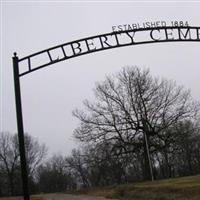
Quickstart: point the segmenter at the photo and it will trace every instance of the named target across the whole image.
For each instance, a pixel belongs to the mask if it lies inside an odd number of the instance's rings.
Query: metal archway
[[[143,44],[155,43],[172,42],[200,42],[200,27],[170,27],[166,27],[146,28],[115,32],[108,33],[85,38],[66,43],[43,50],[25,57],[19,59],[16,53],[14,53],[13,62],[14,85],[15,89],[15,95],[16,109],[17,121],[18,135],[20,156],[23,190],[24,200],[30,200],[29,194],[27,169],[26,162],[26,158],[24,140],[23,116],[22,109],[21,99],[20,82],[20,77],[31,73],[35,71],[50,65],[66,60],[76,57],[105,50],[128,46],[133,46]],[[33,61],[35,58],[36,62],[39,56],[45,57],[45,61],[38,65],[34,66]],[[25,63],[26,70],[22,72],[20,70],[20,66],[24,61]]]

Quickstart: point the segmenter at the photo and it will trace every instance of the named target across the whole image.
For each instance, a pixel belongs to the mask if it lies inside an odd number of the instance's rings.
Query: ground
[[[49,194],[51,195],[46,195],[44,196],[44,200],[109,200],[103,197],[90,196],[84,195],[80,195],[76,196],[78,195],[61,194]]]
[[[83,195],[73,195],[67,194],[53,193],[55,194],[51,194],[37,195],[31,196],[31,200],[109,200],[109,199],[102,197],[93,196]],[[4,198],[0,198],[0,200],[23,200],[23,198],[21,197],[9,197],[11,198],[6,197]],[[112,200],[114,200],[113,198]]]
[[[145,182],[140,182],[129,184],[120,185],[101,188],[93,188],[86,190],[84,190],[73,192],[74,195],[68,194],[52,194],[36,195],[31,197],[31,200],[105,200],[104,196],[111,199],[130,200],[200,200],[200,175],[195,176],[191,176],[179,178],[175,178],[163,180],[158,180],[153,182],[149,181]],[[0,198],[0,200],[23,200],[19,197],[14,197],[12,198]]]
[[[85,191],[81,191],[88,195],[93,195],[109,197],[110,198],[114,198],[122,200],[200,200],[200,175],[196,175],[198,176],[192,176],[162,180],[157,180],[152,182],[150,181],[133,183],[131,184],[126,184],[112,187],[100,188],[96,188]]]

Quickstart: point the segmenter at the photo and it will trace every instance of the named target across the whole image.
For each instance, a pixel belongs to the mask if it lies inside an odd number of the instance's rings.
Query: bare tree
[[[34,177],[34,173],[37,168],[41,163],[42,161],[45,157],[47,153],[47,148],[45,144],[40,144],[37,139],[27,134],[25,134],[25,145],[27,156],[27,161],[28,173],[29,177],[35,178]]]
[[[83,188],[89,187],[88,173],[87,162],[85,162],[85,158],[81,152],[81,151],[77,149],[73,149],[71,155],[72,153],[72,155],[66,158],[66,163],[68,167],[68,169],[72,171],[73,174],[75,174],[75,176],[77,179],[76,181],[78,186],[81,187],[85,187]]]
[[[61,155],[57,154],[58,155],[53,155],[49,160],[38,168],[38,174],[37,172],[38,178],[38,182],[39,188],[41,192],[63,192],[67,190],[74,189],[76,185],[72,175],[68,169],[67,167],[67,163],[65,159],[66,158]]]
[[[20,178],[20,174],[19,149],[17,135],[13,135],[8,132],[4,132],[0,133],[0,171],[3,172],[6,185],[3,190],[5,190],[9,189],[9,191],[5,191],[3,192],[7,195],[12,195],[19,194],[21,191],[20,185],[21,187]],[[35,171],[37,168],[41,163],[45,156],[47,152],[47,147],[43,144],[39,144],[38,140],[27,134],[25,136],[25,146],[27,154],[27,164],[29,179],[30,183],[33,183],[34,179]]]
[[[19,154],[16,143],[16,138],[7,132],[1,132],[0,135],[0,168],[3,173],[5,177],[5,179],[4,179],[7,186],[5,188],[9,189],[11,191],[8,191],[10,195],[14,195],[14,191],[15,183],[14,184],[16,169],[17,171],[17,167],[19,164]]]
[[[143,150],[144,164],[144,177],[147,179],[153,178],[151,160],[151,153],[156,151],[159,149],[164,148],[164,142],[168,136],[167,131],[168,128],[185,119],[192,119],[197,113],[199,109],[198,105],[192,100],[189,90],[185,90],[182,86],[177,86],[175,82],[164,79],[154,78],[151,76],[149,70],[142,70],[137,67],[126,67],[119,73],[111,77],[107,77],[105,81],[97,84],[95,90],[96,102],[92,103],[86,100],[84,104],[87,110],[86,112],[76,109],[73,113],[81,122],[79,127],[75,131],[75,137],[82,141],[93,142],[100,143],[105,140],[110,141],[114,146],[120,150],[120,153],[127,153],[136,151],[138,148]]]

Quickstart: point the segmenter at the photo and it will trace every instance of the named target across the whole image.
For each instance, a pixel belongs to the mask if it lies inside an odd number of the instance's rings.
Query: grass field
[[[131,184],[122,185],[113,187],[97,188],[92,188],[94,189],[79,191],[83,193],[90,195],[105,196],[109,198],[116,198],[124,200],[200,200],[200,175],[196,176],[193,176],[178,178],[169,179],[151,182],[143,182]]]
[[[190,176],[186,177],[169,179],[151,182],[152,181],[144,182],[140,182],[131,184],[127,184],[116,186],[100,188],[94,188],[72,192],[72,194],[85,194],[93,196],[103,196],[109,198],[114,198],[124,200],[200,200],[200,175],[195,176]],[[32,195],[30,200],[43,200],[42,195]],[[22,200],[22,197],[12,197],[10,198],[0,198],[0,200]]]
[[[0,198],[0,200],[23,200],[23,198],[21,197],[2,197],[4,198]],[[43,200],[43,197],[40,195],[32,195],[30,199],[31,200]]]

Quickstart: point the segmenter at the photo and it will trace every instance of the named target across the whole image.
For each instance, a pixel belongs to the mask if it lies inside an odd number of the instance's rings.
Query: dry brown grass
[[[20,197],[6,197],[0,198],[0,200],[23,200],[23,197],[19,196]],[[43,200],[43,197],[40,195],[32,195],[30,199],[31,200]]]
[[[84,190],[76,192],[76,194],[84,194],[98,196],[102,196],[110,198],[116,198],[124,200],[200,200],[200,175],[198,176],[194,176],[170,179],[151,182],[151,181],[136,183],[132,184],[128,184],[112,187],[98,188],[94,188],[86,190]]]
[[[200,175],[196,176],[191,176],[187,177],[177,178],[162,180],[151,182],[151,181],[135,183],[131,184],[127,184],[116,186],[105,187],[93,188],[76,191],[70,193],[77,194],[85,194],[93,196],[102,196],[110,198],[114,198],[124,200],[200,200]],[[23,200],[23,197],[12,197],[10,198],[0,198],[0,200]],[[30,200],[43,200],[42,195],[32,195]]]

